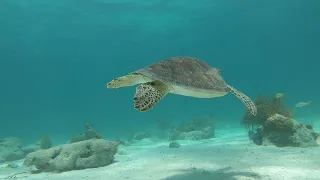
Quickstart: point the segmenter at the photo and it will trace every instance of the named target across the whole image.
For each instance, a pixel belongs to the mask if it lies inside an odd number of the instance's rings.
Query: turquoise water
[[[27,142],[33,142],[45,133],[51,135],[56,143],[68,140],[73,135],[83,131],[83,124],[90,121],[106,139],[125,137],[148,128],[151,132],[156,120],[167,119],[175,124],[202,116],[212,116],[219,124],[239,126],[246,107],[233,95],[212,99],[199,99],[174,95],[168,95],[151,111],[144,113],[134,110],[132,98],[136,88],[107,89],[105,84],[114,78],[161,60],[174,56],[191,56],[199,58],[211,65],[223,70],[222,75],[227,82],[254,99],[259,95],[266,95],[279,92],[287,93],[288,98],[287,105],[292,108],[299,101],[312,101],[312,105],[297,110],[296,117],[308,119],[320,117],[319,111],[320,91],[319,79],[320,41],[320,0],[303,1],[299,0],[268,1],[238,0],[197,1],[179,0],[156,0],[152,1],[126,0],[113,1],[109,0],[61,0],[49,1],[1,0],[0,5],[0,101],[0,137],[18,137]]]

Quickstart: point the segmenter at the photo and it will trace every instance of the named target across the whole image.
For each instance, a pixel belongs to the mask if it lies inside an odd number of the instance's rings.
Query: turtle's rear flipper
[[[230,86],[228,86],[230,90],[230,92],[240,99],[247,107],[251,114],[255,116],[257,115],[257,109],[254,103],[248,96],[234,88]]]
[[[136,93],[133,98],[134,100],[134,108],[137,110],[144,112],[149,110],[153,108],[169,91],[167,85],[159,81],[152,81],[154,82],[149,82],[142,84],[136,88]]]

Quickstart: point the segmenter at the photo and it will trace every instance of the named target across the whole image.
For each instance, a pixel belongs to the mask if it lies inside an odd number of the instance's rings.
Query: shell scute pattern
[[[159,80],[165,83],[173,84],[175,85],[179,85],[192,88],[208,90],[213,90],[223,92],[230,91],[226,83],[219,74],[219,70],[215,68],[210,67],[209,65],[202,61],[198,59],[190,57],[173,57],[156,63],[138,71],[150,77],[155,80]]]

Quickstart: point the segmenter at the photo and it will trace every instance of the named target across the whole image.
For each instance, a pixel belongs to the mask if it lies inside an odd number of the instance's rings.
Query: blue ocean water
[[[82,131],[84,122],[91,122],[105,138],[116,138],[128,136],[132,133],[143,130],[161,119],[167,119],[176,124],[201,116],[211,115],[222,124],[232,124],[239,125],[246,107],[233,95],[212,99],[199,99],[174,95],[168,95],[151,111],[144,113],[134,110],[132,98],[136,88],[106,89],[106,83],[116,77],[121,76],[158,61],[174,56],[192,56],[202,59],[212,66],[222,69],[224,79],[230,84],[254,99],[259,95],[266,95],[279,92],[287,93],[289,107],[294,107],[295,103],[303,101],[312,101],[312,105],[297,110],[296,116],[304,118],[313,117],[320,117],[319,108],[320,26],[320,0],[298,0],[269,1],[239,0],[194,1],[186,0],[90,0],[59,0],[51,1],[1,0],[0,5],[0,98],[0,137],[18,137],[27,142],[33,142],[45,133],[58,139],[67,140],[73,135]]]

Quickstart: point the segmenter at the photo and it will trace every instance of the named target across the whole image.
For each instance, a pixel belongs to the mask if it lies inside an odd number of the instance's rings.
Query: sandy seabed
[[[320,180],[320,148],[287,148],[257,146],[249,142],[246,132],[242,129],[225,131],[217,131],[217,138],[199,141],[177,141],[181,144],[181,148],[168,148],[169,142],[150,140],[145,140],[133,145],[119,148],[123,155],[117,154],[115,158],[116,162],[108,166],[99,168],[73,171],[61,173],[47,173],[31,174],[29,169],[22,165],[23,161],[17,161],[19,168],[8,168],[6,164],[0,164],[0,179],[6,179],[47,180],[82,180],[86,179],[91,180],[253,180],[257,179],[262,180]]]

